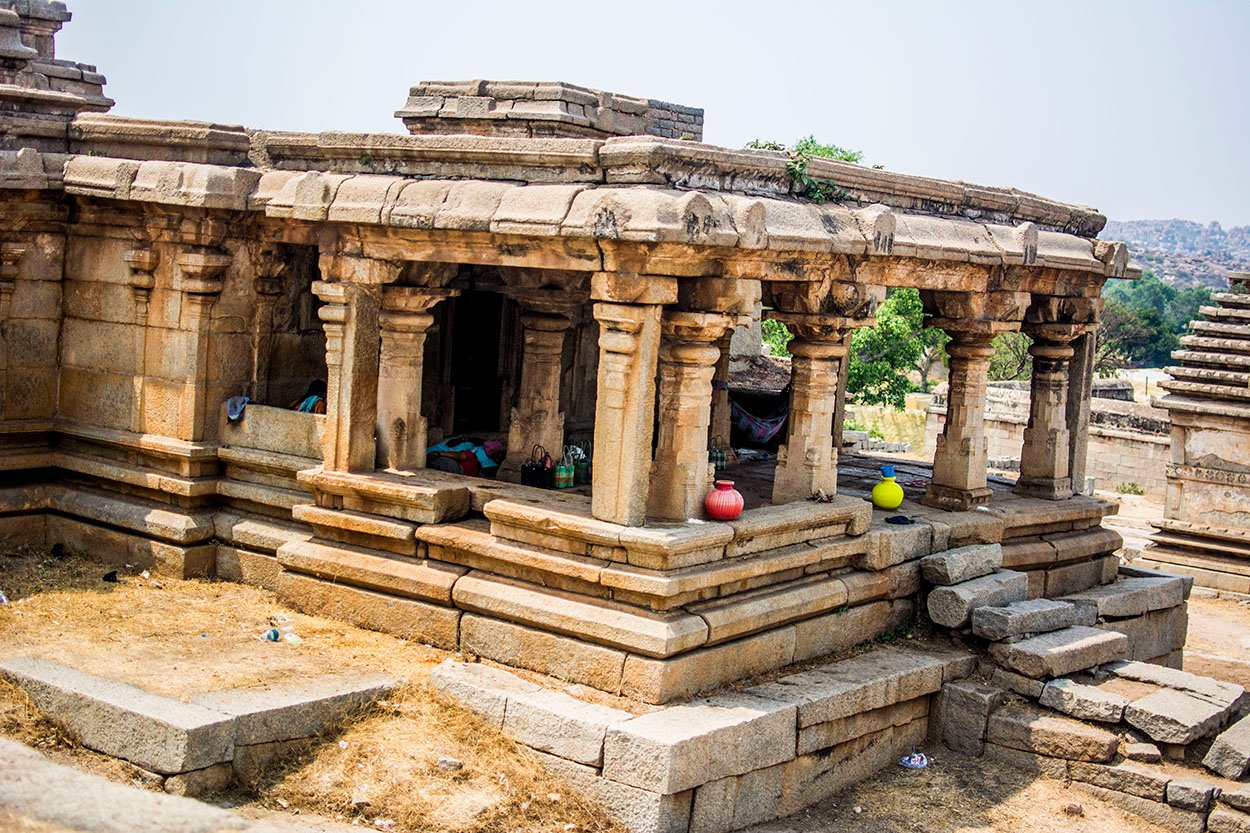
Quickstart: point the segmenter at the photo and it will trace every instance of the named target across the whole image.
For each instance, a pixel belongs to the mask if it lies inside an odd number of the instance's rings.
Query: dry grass
[[[336,820],[374,822],[378,819],[393,821],[396,830],[417,833],[492,833],[496,831],[592,831],[608,833],[619,829],[593,804],[553,778],[523,748],[470,713],[441,699],[425,685],[411,685],[384,701],[378,709],[345,728],[309,754],[289,762],[254,789],[265,807],[298,807]],[[449,772],[437,764],[442,755],[462,761],[462,769]]]
[[[524,749],[455,704],[440,700],[427,685],[430,668],[447,657],[447,652],[286,609],[267,591],[235,584],[152,579],[126,574],[119,585],[100,581],[106,568],[77,556],[25,551],[0,557],[0,585],[12,602],[0,608],[0,656],[37,656],[181,700],[207,690],[254,686],[355,670],[382,671],[409,679],[410,684],[378,707],[364,712],[334,733],[294,750],[260,784],[252,785],[253,804],[373,824],[375,819],[391,820],[399,833],[487,833],[491,831],[617,831],[604,812],[551,776]],[[82,748],[39,712],[18,688],[0,684],[0,734],[40,749],[52,757],[125,783],[153,787],[134,766]],[[274,623],[293,626],[304,642],[297,645],[258,641],[257,635]],[[439,756],[462,760],[463,768],[452,773],[437,766]],[[353,795],[368,797],[368,804],[353,804]]]

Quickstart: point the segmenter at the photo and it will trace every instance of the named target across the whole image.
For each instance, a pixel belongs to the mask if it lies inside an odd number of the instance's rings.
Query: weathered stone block
[[[987,723],[990,715],[1003,702],[1004,692],[1000,689],[962,681],[945,684],[935,698],[936,726],[934,716],[930,717],[930,727],[941,741],[949,748],[977,757],[983,755]]]
[[[651,659],[630,654],[626,657],[619,685],[621,693],[654,704],[667,702],[714,689],[734,680],[741,679],[789,665],[794,655],[795,626],[789,626],[707,648],[703,648],[663,660]]]
[[[1006,706],[995,711],[989,718],[986,738],[988,742],[1036,754],[1075,761],[1102,763],[1108,762],[1115,756],[1119,743],[1117,735],[1068,719],[1046,715],[1032,708],[1017,706]]]
[[[1024,676],[1001,668],[995,668],[991,675],[990,682],[993,686],[1012,691],[1022,696],[1036,700],[1040,698],[1045,686],[1043,681]]]
[[[353,672],[349,674],[331,675],[303,682],[273,685],[257,688],[211,692],[195,696],[190,702],[208,709],[236,717],[235,744],[248,745],[310,737],[316,735],[401,685],[400,678],[373,672]]]
[[[1219,735],[1214,742],[1203,760],[1203,764],[1209,769],[1233,780],[1242,780],[1250,770],[1250,717],[1243,717]]]
[[[506,671],[478,663],[459,663],[448,659],[431,670],[431,684],[436,691],[454,700],[479,715],[496,728],[502,728],[505,715],[506,705],[510,697],[541,691],[541,687]]]
[[[460,612],[451,608],[328,582],[300,574],[284,572],[278,578],[277,596],[280,602],[300,611],[342,620],[363,628],[380,631],[414,641],[428,643],[444,649],[453,649],[457,646]]]
[[[1026,676],[1037,678],[1051,678],[1069,674],[1124,657],[1127,650],[1127,638],[1121,634],[1078,626],[1037,636],[1015,643],[995,643],[990,646],[991,657],[1005,667]]]
[[[1121,719],[1125,708],[1130,700],[1126,697],[1091,686],[1079,684],[1067,679],[1054,679],[1046,684],[1040,697],[1040,704],[1078,719],[1112,723],[1118,723]]]
[[[801,662],[825,655],[839,652],[868,641],[894,626],[894,609],[889,601],[879,601],[797,622],[794,626],[795,641],[793,662]]]
[[[1200,813],[1207,813],[1221,789],[1214,784],[1194,778],[1178,778],[1168,782],[1166,790],[1166,800],[1168,804],[1182,809]]]
[[[604,739],[608,727],[633,718],[631,713],[581,701],[561,692],[551,691],[538,691],[513,695],[508,698],[503,727],[504,732],[527,746],[577,762],[597,767],[602,765]]]
[[[1031,599],[999,607],[979,607],[972,612],[972,627],[975,634],[991,641],[998,641],[1031,634],[1045,633],[1076,625],[1076,610],[1073,605],[1046,599]]]
[[[1071,761],[1068,767],[1068,774],[1071,779],[1159,802],[1164,802],[1169,776],[1160,769],[1130,762],[1125,762],[1112,766],[1076,761]]]
[[[945,586],[958,584],[992,574],[1003,565],[1002,547],[998,544],[984,544],[961,547],[926,556],[919,560],[924,579],[932,584]]]
[[[163,786],[165,792],[172,795],[192,797],[206,796],[225,791],[233,781],[234,775],[231,763],[220,763],[202,769],[171,775],[165,779]]]
[[[1066,759],[1046,756],[987,741],[984,748],[984,758],[1003,763],[1026,772],[1058,779],[1066,779],[1068,763]]]
[[[1001,570],[996,573],[951,586],[943,586],[935,589],[928,595],[927,608],[930,618],[936,623],[945,627],[954,628],[962,627],[967,624],[974,609],[981,607],[997,607],[1024,600],[1028,591],[1028,580],[1025,574],[1012,571]]]
[[[898,727],[929,716],[930,704],[928,696],[914,699],[803,728],[799,731],[797,753],[801,755],[836,746],[863,736],[894,727]]]
[[[1100,629],[1122,633],[1129,639],[1128,659],[1154,661],[1167,656],[1184,646],[1188,630],[1188,613],[1186,603],[1181,606],[1154,611],[1135,618],[1108,620],[1097,625]]]
[[[127,761],[164,775],[193,771],[232,760],[234,748],[235,718],[198,706],[154,695],[132,686],[34,658],[12,658],[0,662],[0,674],[26,692],[38,709],[73,735],[84,746]]]
[[[1162,689],[1134,701],[1125,708],[1124,721],[1158,742],[1186,745],[1215,731],[1227,716],[1229,709],[1176,690]]]
[[[1119,807],[1163,829],[1177,833],[1202,833],[1207,829],[1206,820],[1202,814],[1191,812],[1149,799],[1081,782],[1073,782],[1074,787]]]
[[[916,651],[888,648],[863,654],[809,671],[790,675],[747,689],[746,693],[770,698],[783,703],[799,703],[798,724],[800,729],[923,696],[937,691],[941,687],[945,662],[940,658]]]
[[[461,630],[461,645],[464,650],[503,664],[528,669],[559,678],[579,682],[610,693],[619,693],[621,686],[621,678],[627,655],[620,651],[514,624],[471,614],[464,614]]]
[[[1111,584],[1096,587],[1068,596],[1063,600],[1082,607],[1093,607],[1099,617],[1126,618],[1140,616],[1152,611],[1176,607],[1184,603],[1184,584],[1179,577],[1144,578],[1123,578]]]
[[[535,750],[534,754],[549,772],[563,779],[599,803],[607,813],[627,830],[642,833],[688,833],[694,789],[674,794],[663,794],[638,788],[604,778],[593,768]]]
[[[618,782],[664,794],[678,793],[719,778],[742,774],[793,759],[796,746],[796,706],[744,694],[731,694],[661,710],[609,727],[605,742],[603,768],[604,777]]]
[[[924,741],[927,733],[927,719],[919,719],[900,727],[888,729],[847,742],[833,749],[800,756],[785,764],[782,797],[778,807],[778,816],[790,815],[851,785],[863,780],[879,770],[895,762],[900,756],[913,751]]]
[[[1116,677],[1155,685],[1182,691],[1218,705],[1230,707],[1233,712],[1240,712],[1247,699],[1245,690],[1242,686],[1205,677],[1169,667],[1138,661],[1119,661],[1105,665],[1101,670]]]
[[[696,788],[689,829],[690,833],[728,833],[775,818],[783,794],[785,763],[708,783]]]
[[[1250,816],[1245,813],[1221,807],[1216,807],[1207,818],[1206,830],[1210,833],[1250,833]]]

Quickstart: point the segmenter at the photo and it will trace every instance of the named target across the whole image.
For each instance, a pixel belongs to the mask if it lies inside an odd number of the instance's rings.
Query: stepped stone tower
[[[1145,561],[1193,576],[1199,584],[1242,593],[1250,592],[1250,272],[1230,273],[1230,291],[1211,296],[1216,305],[1201,307],[1202,320],[1191,321],[1191,334],[1181,338],[1182,349],[1172,354],[1178,365],[1166,369],[1173,378],[1161,384],[1168,393],[1157,402],[1169,412],[1172,425],[1171,460],[1167,470],[1168,484],[1164,518],[1155,523],[1158,529],[1144,555]]]

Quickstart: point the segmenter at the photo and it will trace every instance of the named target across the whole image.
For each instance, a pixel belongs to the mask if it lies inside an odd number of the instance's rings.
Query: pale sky
[[[269,129],[404,132],[392,113],[404,104],[408,87],[421,80],[498,79],[557,80],[705,108],[705,141],[735,148],[756,137],[791,142],[804,135],[866,151],[868,161],[902,172],[1022,188],[1061,200],[1091,205],[1117,220],[1178,218],[1250,225],[1250,0],[1120,0],[957,2],[682,2],[440,2],[292,0],[68,0],[75,17],[58,36],[58,56],[97,65],[121,116],[207,120]]]

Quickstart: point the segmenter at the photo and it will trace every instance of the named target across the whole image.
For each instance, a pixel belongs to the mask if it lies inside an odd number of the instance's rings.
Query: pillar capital
[[[678,300],[678,281],[675,277],[642,274],[619,272],[597,272],[591,277],[591,300],[625,304],[654,305],[675,304]]]
[[[716,313],[676,311],[665,313],[662,320],[662,334],[664,338],[673,341],[700,344],[711,344],[721,339],[736,322],[736,317]]]
[[[174,259],[177,267],[174,288],[188,295],[213,296],[219,295],[224,286],[223,275],[233,261],[229,255],[209,250],[183,252]]]
[[[394,283],[399,277],[405,265],[403,261],[384,260],[357,255],[322,253],[319,258],[319,265],[322,275],[333,281],[370,286],[378,286]]]

